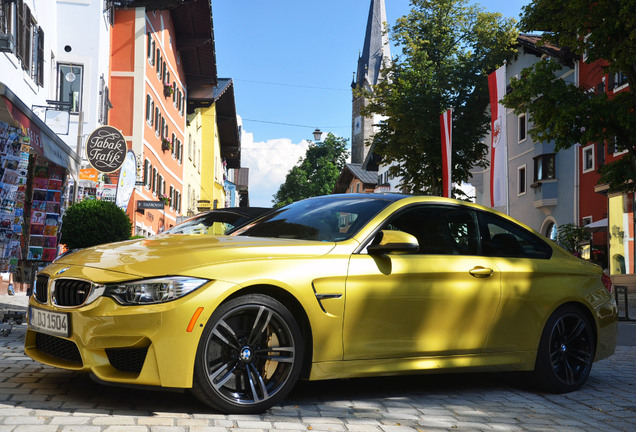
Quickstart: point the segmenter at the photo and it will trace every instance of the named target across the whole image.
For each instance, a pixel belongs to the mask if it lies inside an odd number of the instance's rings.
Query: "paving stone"
[[[0,338],[0,432],[231,432],[300,431],[387,432],[490,431],[513,432],[607,432],[614,431],[633,432],[636,419],[636,347],[619,346],[614,356],[594,364],[589,380],[579,391],[564,395],[542,394],[504,374],[433,375],[384,379],[344,380],[326,384],[305,382],[286,401],[262,414],[252,415],[226,415],[205,407],[188,395],[112,388],[95,384],[82,374],[53,368],[33,362],[23,354],[23,341],[26,325],[16,326],[8,338]]]

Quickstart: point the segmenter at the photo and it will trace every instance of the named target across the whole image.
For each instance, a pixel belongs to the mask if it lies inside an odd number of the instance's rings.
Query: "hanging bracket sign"
[[[111,173],[119,169],[123,165],[127,151],[127,146],[125,138],[120,131],[111,126],[101,126],[94,130],[88,138],[86,148],[88,161],[95,169],[103,173]]]

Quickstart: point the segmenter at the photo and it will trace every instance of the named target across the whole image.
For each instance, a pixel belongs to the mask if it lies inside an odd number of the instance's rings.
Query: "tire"
[[[279,403],[289,392],[297,381],[303,362],[303,340],[299,326],[287,308],[275,299],[264,295],[256,294],[239,297],[221,305],[211,316],[202,334],[197,351],[192,392],[202,402],[225,413],[236,414],[256,413],[261,412]]]
[[[542,390],[554,393],[566,393],[579,389],[587,380],[593,364],[596,348],[595,334],[590,320],[582,310],[572,305],[566,305],[556,310],[548,320],[542,334],[537,355],[534,373],[535,382]]]

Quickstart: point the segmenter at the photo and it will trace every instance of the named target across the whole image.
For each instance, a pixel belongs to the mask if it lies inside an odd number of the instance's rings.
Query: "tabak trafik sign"
[[[89,162],[94,168],[103,173],[110,173],[118,170],[124,162],[127,151],[127,146],[125,138],[120,131],[111,126],[101,126],[94,130],[88,138],[86,146],[87,156]]]

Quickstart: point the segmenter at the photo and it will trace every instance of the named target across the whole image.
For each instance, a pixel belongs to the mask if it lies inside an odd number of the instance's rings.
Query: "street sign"
[[[158,201],[137,201],[137,210],[154,209],[164,209],[165,205],[164,201],[160,200]]]

